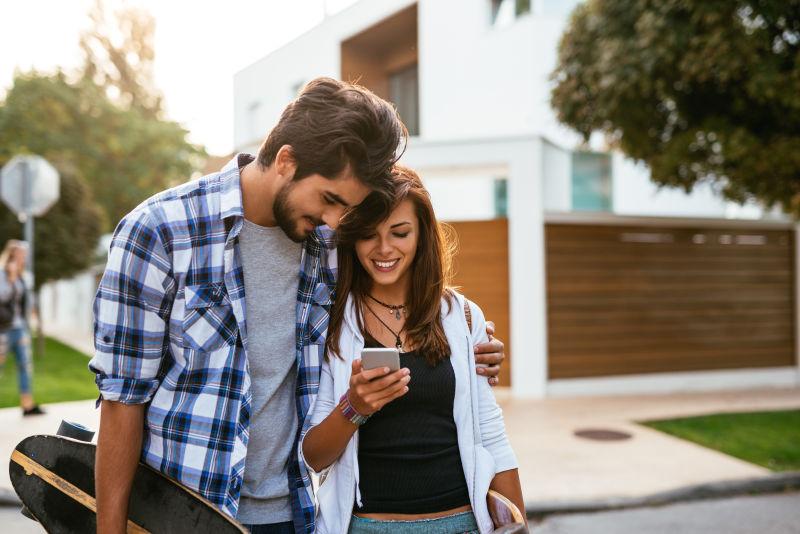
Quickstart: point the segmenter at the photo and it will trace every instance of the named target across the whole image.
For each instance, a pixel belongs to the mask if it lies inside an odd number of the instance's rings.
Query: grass
[[[38,404],[97,398],[97,391],[94,381],[94,376],[88,369],[89,357],[51,338],[46,338],[44,356],[34,357],[33,394]],[[0,408],[18,406],[19,398],[16,363],[14,354],[10,352],[6,357],[6,362],[0,378]]]
[[[767,468],[773,471],[785,471],[800,470],[800,410],[719,414],[678,419],[643,422],[644,425],[669,434],[701,445]]]

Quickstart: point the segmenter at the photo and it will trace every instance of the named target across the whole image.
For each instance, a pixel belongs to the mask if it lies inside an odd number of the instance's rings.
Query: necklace
[[[402,341],[400,337],[400,332],[402,332],[403,328],[400,329],[400,331],[396,332],[390,327],[375,313],[370,306],[366,305],[365,306],[380,323],[390,332],[395,336],[396,340],[396,348],[401,351],[403,349],[402,345]]]
[[[395,318],[400,321],[401,317],[401,310],[404,316],[406,313],[406,304],[394,305],[388,304],[381,301],[377,299],[370,294],[367,294],[368,297],[380,305],[388,309],[390,314],[394,314]]]

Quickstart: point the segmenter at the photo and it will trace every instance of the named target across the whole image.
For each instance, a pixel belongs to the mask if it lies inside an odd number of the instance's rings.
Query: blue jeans
[[[19,390],[20,394],[31,393],[31,378],[33,370],[33,364],[30,349],[30,336],[26,327],[22,327],[10,329],[3,334],[6,338],[8,349],[14,353],[16,359]]]
[[[271,524],[249,525],[244,525],[252,534],[293,534],[295,533],[293,521]]]
[[[348,534],[478,534],[479,530],[473,513],[468,511],[433,519],[407,520],[379,520],[364,518],[353,515],[351,519]]]

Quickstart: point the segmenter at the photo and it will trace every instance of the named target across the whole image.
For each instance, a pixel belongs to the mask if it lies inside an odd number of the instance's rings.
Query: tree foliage
[[[768,206],[778,205],[800,218],[800,0],[588,0],[574,11],[568,28],[561,40],[551,100],[560,120],[580,132],[586,139],[597,130],[629,156],[648,163],[655,183],[691,190],[698,182],[711,181],[727,198],[740,202],[753,198]]]
[[[0,165],[18,153],[32,153],[42,155],[63,172],[70,172],[84,180],[91,190],[96,201],[103,209],[105,222],[113,224],[147,197],[167,187],[187,180],[198,165],[197,159],[205,151],[187,142],[185,130],[176,123],[151,117],[135,107],[124,109],[108,100],[103,90],[85,78],[71,83],[62,72],[48,77],[31,73],[17,75],[0,108]]]
[[[107,96],[124,108],[135,108],[152,117],[158,117],[162,112],[162,97],[156,87],[154,76],[155,50],[154,44],[155,32],[155,20],[146,10],[133,7],[121,8],[110,14],[105,3],[101,0],[97,0],[89,14],[92,25],[81,34],[80,46],[84,56],[83,76],[105,91]]]
[[[60,198],[44,216],[36,219],[34,225],[34,270],[36,290],[49,281],[70,277],[89,267],[95,259],[95,249],[102,230],[102,210],[93,201],[91,192],[83,181],[71,172],[61,171]],[[7,239],[14,238],[23,239],[23,226],[12,212],[4,204],[0,209],[0,235]]]

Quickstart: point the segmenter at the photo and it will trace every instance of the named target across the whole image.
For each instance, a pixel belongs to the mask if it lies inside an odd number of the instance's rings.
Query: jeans
[[[452,515],[433,519],[407,520],[379,520],[364,518],[353,515],[351,519],[348,534],[479,534],[478,527],[472,512],[462,512]]]
[[[0,335],[5,337],[5,343],[0,343],[0,350],[2,350],[2,345],[7,345],[8,349],[14,353],[16,358],[19,390],[20,394],[31,393],[31,378],[33,370],[33,363],[30,350],[30,337],[26,327],[20,327],[18,328],[13,328]]]
[[[270,524],[248,525],[244,526],[253,534],[293,534],[295,533],[293,521]]]

